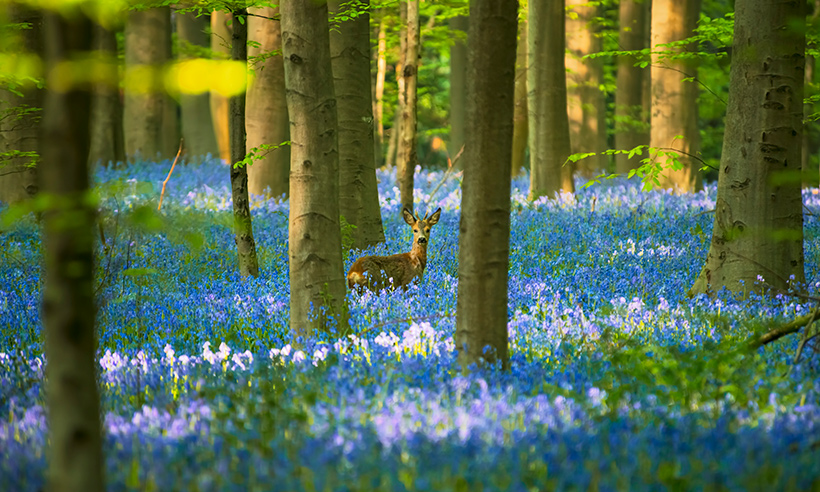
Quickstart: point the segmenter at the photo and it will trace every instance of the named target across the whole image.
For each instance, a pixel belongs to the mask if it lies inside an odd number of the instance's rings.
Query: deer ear
[[[431,226],[437,223],[439,220],[441,212],[441,208],[438,208],[430,217],[427,221],[427,224]]]
[[[406,208],[404,208],[402,212],[402,215],[405,221],[408,225],[413,226],[416,222],[416,218],[415,218],[410,210]]]

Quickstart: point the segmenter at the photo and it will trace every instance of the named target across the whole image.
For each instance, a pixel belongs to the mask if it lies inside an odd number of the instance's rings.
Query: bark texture
[[[524,167],[528,140],[528,126],[527,81],[527,22],[525,18],[519,20],[519,37],[516,58],[516,70],[514,92],[514,126],[512,146],[512,159],[511,176],[515,177],[521,174]]]
[[[247,167],[245,165],[235,166],[244,159],[246,153],[245,144],[246,139],[245,122],[245,93],[229,98],[229,129],[231,149],[231,159],[230,174],[235,234],[235,242],[237,246],[240,275],[243,277],[250,276],[258,277],[259,271],[257,255],[253,233],[249,200]],[[247,63],[247,9],[238,9],[233,12],[234,22],[232,33],[232,60]]]
[[[50,205],[43,215],[45,274],[42,302],[42,312],[46,341],[46,375],[50,445],[47,487],[49,491],[84,491],[95,492],[104,491],[102,445],[96,355],[95,311],[93,277],[94,251],[94,207],[88,202],[89,184],[88,161],[89,154],[90,86],[79,86],[65,78],[56,79],[47,75],[48,84],[42,122],[42,159],[40,173],[42,190]],[[54,13],[45,14],[45,42],[47,73],[59,62],[88,53],[92,47],[92,23],[81,12],[74,12],[70,22]],[[55,82],[64,87],[54,90]]]
[[[384,242],[384,237],[375,170],[375,155],[370,66],[370,19],[366,11],[341,23],[330,34],[330,50],[337,109],[339,161],[339,202],[340,214],[350,224],[357,226],[353,231],[353,247],[361,249]],[[341,1],[331,0],[328,4],[332,12],[339,12]],[[365,0],[359,3],[359,8],[369,7],[369,0]]]
[[[230,151],[228,123],[228,98],[213,90],[210,94],[210,105],[212,118],[220,159],[226,162],[230,162]],[[214,59],[230,59],[231,47],[231,29],[228,24],[232,15],[223,11],[214,11],[211,15],[211,48]]]
[[[163,66],[171,60],[171,24],[169,7],[156,7],[143,11],[129,11],[125,28],[125,57],[127,82],[125,88],[123,125],[125,134],[125,153],[130,158],[154,160],[173,157],[178,149],[179,137],[177,106],[164,90],[163,78]]]
[[[634,66],[639,60],[633,56],[620,56],[617,61],[617,67],[615,101],[615,149],[628,150],[641,145],[649,145],[648,120],[649,108],[644,106],[644,87],[643,80],[649,69]],[[621,0],[619,7],[619,49],[626,51],[635,51],[647,48],[646,28],[649,17],[649,0]],[[641,155],[636,155],[630,159],[627,154],[616,154],[615,159],[616,173],[626,173],[640,166]]]
[[[594,23],[596,18],[600,15],[599,8],[589,4],[588,0],[567,0],[566,35],[567,50],[565,55],[568,101],[568,114],[570,130],[571,153],[593,152],[597,155],[578,161],[576,171],[588,177],[598,174],[608,166],[608,157],[600,153],[607,149],[606,117],[606,107],[603,93],[600,88],[603,84],[603,62],[601,58],[583,59],[584,55],[600,52],[602,48],[601,38],[597,34],[597,27]]]
[[[22,97],[12,92],[6,87],[0,87],[0,152],[39,152],[39,128],[43,96],[41,90],[32,85],[17,88],[22,93]],[[16,203],[33,197],[39,190],[36,165],[37,157],[17,156],[9,159],[0,159],[0,202],[8,203]],[[32,29],[17,30],[14,38],[11,33],[6,33],[10,38],[4,39],[3,51],[21,53],[42,54],[42,13],[17,5],[10,5],[8,9],[9,23],[29,23]]]
[[[254,58],[264,54],[265,59],[254,64],[255,79],[248,89],[246,122],[248,150],[264,144],[277,145],[289,140],[287,105],[285,94],[285,80],[283,59],[281,54],[282,46],[280,21],[269,20],[279,16],[279,8],[263,7],[250,10],[268,18],[250,16],[248,26],[250,39],[258,43],[259,47],[253,46],[249,47],[249,55]],[[263,157],[253,163],[248,170],[250,193],[272,197],[287,196],[289,186],[288,181],[290,169],[290,146],[284,146],[274,150],[262,152]]]
[[[567,95],[564,58],[565,44],[564,0],[542,0],[529,2],[528,33],[528,75],[529,137],[531,172],[530,199],[544,196],[552,198],[559,192],[574,192],[571,164],[564,165],[570,153],[570,141],[567,108]]]
[[[693,81],[685,82],[685,78],[697,77],[697,64],[695,60],[682,60],[669,58],[684,50],[682,48],[662,47],[657,46],[678,41],[692,36],[700,12],[701,0],[654,0],[651,15],[651,42],[653,52],[665,52],[660,54],[654,54],[651,70],[651,110],[650,147],[679,151],[681,170],[666,168],[671,165],[665,156],[658,156],[655,161],[665,169],[659,179],[660,186],[678,192],[692,192],[700,186],[699,161],[690,156],[699,154],[700,140],[697,124],[697,83]]]
[[[384,99],[385,80],[387,65],[386,53],[387,49],[387,26],[383,9],[379,9],[378,14],[379,18],[377,44],[377,67],[375,80],[374,97],[374,115],[377,135],[374,143],[376,160],[376,166],[380,165],[385,161],[383,144],[385,136],[384,125]]]
[[[316,329],[334,329],[343,334],[347,323],[344,303],[346,291],[342,260],[339,212],[339,163],[337,135],[337,113],[329,48],[328,5],[310,0],[293,0],[281,4],[283,54],[285,62],[285,77],[291,133],[291,162],[289,232],[290,309],[291,329],[295,336],[306,336]]]
[[[797,27],[805,22],[805,4],[801,2],[771,2],[767,0],[736,0],[733,54],[726,124],[719,176],[715,218],[710,248],[704,267],[692,288],[692,293],[713,293],[725,287],[732,291],[765,290],[758,276],[764,279],[767,286],[785,290],[792,282],[804,283],[803,218],[801,188],[801,140],[804,73],[805,32]]]
[[[187,159],[193,161],[201,161],[209,154],[215,158],[219,156],[219,152],[211,114],[209,93],[201,94],[180,94],[180,102],[181,126]],[[204,15],[198,17],[192,12],[176,14],[176,24],[179,41],[181,45],[179,52],[179,59],[194,58],[190,48],[210,48],[210,37],[207,31],[210,26],[210,16]]]
[[[400,94],[401,121],[397,152],[397,175],[401,197],[400,198],[402,207],[413,211],[414,172],[418,162],[417,147],[417,93],[420,32],[419,17],[419,0],[407,0],[406,31],[406,40],[402,70],[403,89]]]
[[[470,6],[468,105],[462,206],[459,241],[459,280],[455,342],[462,371],[474,364],[500,363],[504,369],[509,369],[507,321],[508,317],[507,297],[510,227],[510,169],[512,153],[516,37],[518,0],[472,0]]]
[[[466,36],[469,25],[469,18],[465,16],[452,17],[449,22],[453,40],[453,44],[450,49],[450,136],[448,150],[451,157],[455,156],[465,143],[467,95],[467,49],[466,40],[461,36]]]

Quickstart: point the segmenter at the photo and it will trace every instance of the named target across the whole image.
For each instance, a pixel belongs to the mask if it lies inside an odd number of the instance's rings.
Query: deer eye
[[[418,232],[418,229],[413,229],[413,232],[416,233]]]

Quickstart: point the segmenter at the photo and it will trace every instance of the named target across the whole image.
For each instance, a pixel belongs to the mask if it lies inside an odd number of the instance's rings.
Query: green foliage
[[[254,161],[264,158],[268,153],[282,147],[288,146],[292,143],[289,141],[285,141],[279,144],[264,144],[250,149],[243,160],[233,164],[235,168],[239,168],[252,165]]]

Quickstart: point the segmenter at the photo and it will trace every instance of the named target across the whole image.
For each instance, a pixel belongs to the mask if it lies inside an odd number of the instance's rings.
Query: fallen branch
[[[171,168],[166,178],[163,183],[160,197],[157,210],[159,211],[161,207],[166,187],[169,180],[177,162],[181,154],[183,147],[183,139],[180,139],[180,143],[178,151],[174,160]]]
[[[450,173],[454,168],[454,164],[459,160],[462,155],[464,151],[464,146],[463,144],[460,150],[452,160],[448,157],[448,168],[445,172],[441,180],[438,185],[434,188],[429,197],[428,204],[432,203],[432,199],[435,194],[444,183],[447,179]]]
[[[820,313],[820,308],[817,308],[807,315],[798,318],[786,324],[776,328],[762,335],[753,337],[747,341],[748,346],[753,350],[793,333],[797,332],[803,327],[811,325],[817,318]]]

